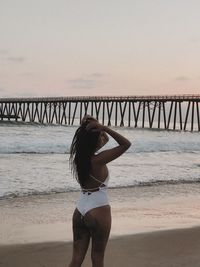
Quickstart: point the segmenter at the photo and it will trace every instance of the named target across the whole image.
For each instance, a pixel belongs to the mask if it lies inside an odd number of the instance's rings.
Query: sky
[[[200,0],[194,0],[16,0],[0,0],[0,97],[80,96],[119,95],[147,95],[200,94]]]

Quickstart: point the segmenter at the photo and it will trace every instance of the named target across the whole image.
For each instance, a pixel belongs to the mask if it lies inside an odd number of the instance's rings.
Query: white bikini
[[[83,217],[89,211],[95,208],[107,205],[109,205],[109,202],[107,192],[109,177],[109,172],[108,175],[104,182],[101,181],[94,177],[95,176],[90,175],[91,178],[100,183],[100,186],[95,188],[90,189],[86,189],[82,188],[80,196],[76,206],[78,210],[81,214]]]

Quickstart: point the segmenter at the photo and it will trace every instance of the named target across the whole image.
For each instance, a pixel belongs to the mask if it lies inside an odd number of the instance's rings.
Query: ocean
[[[72,138],[77,128],[76,126],[44,125],[39,124],[7,122],[0,122],[0,199],[21,197],[23,196],[53,194],[79,190],[79,186],[76,181],[72,176],[69,166],[69,151]],[[116,188],[146,186],[161,184],[194,183],[200,182],[200,140],[198,132],[169,131],[161,130],[138,129],[125,127],[113,127],[113,129],[125,136],[131,141],[132,145],[128,151],[116,160],[108,164],[111,176],[110,184],[110,188]],[[110,141],[104,149],[112,147],[117,143],[110,137]]]
[[[70,172],[69,163],[69,150],[72,138],[77,128],[76,126],[44,125],[28,123],[0,122],[0,244],[8,244],[53,241],[72,241],[72,233],[71,226],[73,213],[80,189],[78,184]],[[108,192],[112,211],[112,220],[111,237],[133,233],[194,226],[199,225],[200,219],[199,211],[200,207],[200,140],[198,132],[171,131],[113,127],[113,129],[125,136],[131,141],[132,145],[127,152],[114,161],[108,164],[110,175],[109,188]],[[103,149],[111,148],[117,143],[111,138],[109,142]]]

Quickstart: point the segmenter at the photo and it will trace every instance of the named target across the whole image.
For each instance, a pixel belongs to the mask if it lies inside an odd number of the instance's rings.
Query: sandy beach
[[[118,267],[124,266],[129,267],[177,267],[200,267],[200,228],[193,228],[161,231],[124,236],[113,238],[109,241],[105,259],[105,266],[109,267],[113,266]],[[5,267],[37,267],[41,266],[46,267],[67,267],[70,260],[72,248],[72,242],[48,242],[46,243],[40,243],[0,246],[0,266]],[[92,266],[90,260],[90,251],[88,251],[83,267],[87,267]]]
[[[126,188],[114,189],[110,190],[113,223],[112,224],[111,234],[106,253],[105,262],[105,267],[116,267],[120,266],[133,267],[200,267],[200,229],[199,224],[200,194],[200,188],[194,184],[182,184],[154,187]],[[78,196],[79,192],[67,193],[42,196],[36,196],[12,199],[1,200],[0,205],[1,212],[0,217],[0,266],[5,267],[67,267],[71,257],[72,249],[72,242],[71,219],[75,202]],[[90,259],[90,249],[84,262],[83,267],[92,267]]]

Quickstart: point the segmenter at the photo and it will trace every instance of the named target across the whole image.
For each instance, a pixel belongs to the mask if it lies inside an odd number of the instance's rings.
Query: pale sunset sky
[[[0,97],[19,97],[92,95],[139,95],[172,94],[200,94],[200,0],[0,0]]]

